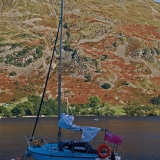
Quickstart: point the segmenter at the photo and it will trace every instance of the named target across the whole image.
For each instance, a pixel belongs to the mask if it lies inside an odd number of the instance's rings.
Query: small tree
[[[38,111],[41,99],[41,97],[37,95],[29,95],[27,98],[28,100],[31,104],[32,110],[34,115],[36,115]]]
[[[11,114],[10,111],[8,111],[6,107],[2,106],[0,106],[0,115],[6,117],[10,117]]]
[[[22,108],[20,107],[14,107],[11,111],[13,116],[20,116],[22,111]]]
[[[100,106],[101,100],[99,96],[92,96],[88,98],[88,105],[91,107],[97,107],[99,104]]]
[[[137,116],[137,113],[136,113],[139,108],[140,104],[138,101],[134,100],[135,101],[128,101],[126,105],[125,105],[123,109],[124,109],[127,115],[133,116]],[[138,114],[139,114],[139,113],[138,112]]]

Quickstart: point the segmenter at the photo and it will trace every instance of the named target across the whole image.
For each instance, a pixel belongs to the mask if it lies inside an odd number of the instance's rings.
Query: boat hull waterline
[[[29,147],[27,151],[26,150],[27,154],[33,155],[31,156],[35,159],[33,160],[39,160],[43,159],[48,160],[54,159],[59,160],[81,160],[79,159],[88,160],[110,160],[110,156],[106,158],[99,158],[99,155],[97,154],[80,153],[66,153],[62,151],[58,153],[54,153],[50,152],[49,154],[40,151],[41,149],[34,149]],[[115,156],[115,160],[121,160],[121,156]],[[39,150],[39,152],[37,151]],[[33,151],[34,150],[36,151]]]
[[[98,154],[96,153],[88,153],[74,152],[70,150],[66,149],[63,149],[61,152],[58,148],[54,147],[58,143],[53,143],[51,144],[43,145],[40,147],[29,146],[25,154],[26,154],[27,157],[33,156],[34,160],[41,160],[39,159],[45,160],[49,160],[53,159],[58,160],[90,160],[109,160],[111,159],[110,156],[106,158],[100,158]],[[121,156],[115,156],[115,160],[121,160]]]

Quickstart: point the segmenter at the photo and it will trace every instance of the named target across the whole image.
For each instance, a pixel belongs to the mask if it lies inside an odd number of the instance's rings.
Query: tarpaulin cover
[[[65,129],[69,129],[76,132],[81,131],[82,131],[82,139],[80,139],[84,142],[87,142],[92,140],[101,129],[102,128],[87,126],[78,126],[74,124],[73,125],[74,117],[74,116],[63,114],[65,113],[62,113],[60,119],[58,123],[58,126]]]

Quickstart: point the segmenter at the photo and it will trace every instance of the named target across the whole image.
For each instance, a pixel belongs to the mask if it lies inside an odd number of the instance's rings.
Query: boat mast
[[[58,83],[59,81],[58,86],[58,120],[59,122],[61,111],[61,83],[62,79],[61,81],[62,77],[61,79],[62,75],[62,30],[63,26],[62,28],[63,22],[63,0],[61,0],[61,4],[60,11],[61,9],[60,18],[60,58],[59,56],[60,60],[59,68],[59,72]],[[58,137],[59,142],[61,138],[61,129],[59,126]]]

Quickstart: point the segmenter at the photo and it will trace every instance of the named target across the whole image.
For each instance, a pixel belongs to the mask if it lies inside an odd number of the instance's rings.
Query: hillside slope
[[[123,105],[129,101],[137,100],[142,104],[148,103],[152,97],[157,96],[160,92],[160,4],[156,3],[151,0],[102,0],[99,2],[96,0],[65,0],[64,8],[63,53],[63,85],[62,93],[64,102],[67,98],[70,103],[86,103],[89,96],[97,95],[105,102],[111,103],[115,105]],[[30,94],[42,94],[49,62],[51,55],[59,21],[60,0],[2,0],[0,3],[0,86],[0,103],[9,103],[17,101],[25,97]],[[47,98],[56,98],[57,96],[58,59],[59,53],[58,49],[59,45],[58,43],[52,69],[49,84],[47,90]],[[102,88],[104,84],[110,84],[112,88],[106,89]]]

